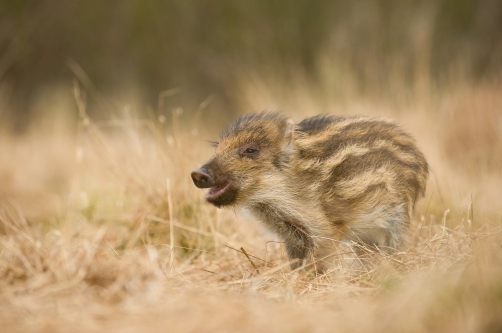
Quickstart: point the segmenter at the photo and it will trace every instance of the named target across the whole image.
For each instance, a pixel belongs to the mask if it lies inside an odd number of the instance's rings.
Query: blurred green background
[[[341,99],[353,96],[389,96],[414,94],[421,89],[440,91],[459,81],[472,82],[499,80],[502,68],[502,0],[370,0],[348,1],[338,0],[296,1],[278,0],[257,1],[227,0],[212,1],[192,0],[83,0],[1,0],[0,5],[0,118],[9,121],[13,130],[21,131],[33,116],[36,105],[52,88],[72,96],[72,82],[76,77],[89,92],[88,111],[97,117],[107,108],[120,108],[125,102],[140,110],[157,109],[159,93],[169,89],[177,89],[177,94],[171,102],[196,111],[199,104],[210,97],[212,107],[221,110],[222,114],[230,114],[246,107],[239,98],[241,82],[248,76],[257,76],[286,92],[293,81],[299,78],[318,92],[319,100],[333,94]],[[100,96],[105,96],[106,103],[99,103]]]

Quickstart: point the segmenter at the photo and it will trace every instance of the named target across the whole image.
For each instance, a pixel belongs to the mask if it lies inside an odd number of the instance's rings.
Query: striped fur
[[[214,156],[204,167],[217,178],[223,176],[231,181],[232,189],[224,205],[231,205],[249,210],[284,240],[290,259],[299,259],[291,266],[296,267],[304,260],[312,260],[320,271],[326,267],[322,260],[335,252],[339,242],[354,241],[374,245],[389,251],[402,248],[417,199],[424,194],[428,175],[428,165],[423,155],[418,149],[412,137],[392,122],[380,118],[320,116],[308,118],[296,124],[280,113],[263,112],[244,116],[223,131]],[[252,156],[243,155],[241,150],[251,143],[260,150]]]

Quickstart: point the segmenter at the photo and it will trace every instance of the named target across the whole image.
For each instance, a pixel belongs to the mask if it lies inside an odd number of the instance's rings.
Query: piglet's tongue
[[[209,192],[209,194],[214,194],[221,190],[224,186],[224,184],[223,184],[216,186],[212,188],[211,189]]]
[[[211,195],[215,194],[219,192],[225,188],[228,184],[228,182],[225,182],[212,188],[211,189],[208,194]]]

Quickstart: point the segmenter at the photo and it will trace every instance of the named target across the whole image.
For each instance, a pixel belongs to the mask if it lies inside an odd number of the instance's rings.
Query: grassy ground
[[[342,263],[326,276],[316,276],[308,272],[290,272],[282,245],[271,235],[263,232],[256,223],[229,210],[218,210],[204,202],[203,193],[192,185],[189,173],[211,155],[211,148],[203,140],[217,137],[218,130],[203,128],[207,115],[202,111],[191,120],[179,110],[172,112],[172,119],[158,118],[141,119],[128,115],[106,122],[96,122],[86,116],[84,104],[80,104],[80,121],[77,129],[56,118],[45,117],[24,136],[0,135],[0,326],[2,332],[266,332],[500,332],[502,328],[502,144],[502,101],[500,85],[461,88],[437,98],[432,95],[403,104],[359,99],[340,101],[325,100],[321,106],[309,91],[299,90],[292,95],[282,97],[252,81],[244,90],[243,103],[250,109],[280,106],[298,120],[307,115],[324,112],[393,117],[414,135],[429,161],[432,169],[426,196],[418,205],[411,231],[412,247],[391,257],[371,252],[374,265],[364,270],[356,270]]]

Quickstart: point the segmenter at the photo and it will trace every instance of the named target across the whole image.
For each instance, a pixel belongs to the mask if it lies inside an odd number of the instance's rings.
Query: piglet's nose
[[[201,188],[206,188],[213,187],[214,185],[214,181],[213,179],[207,170],[203,168],[197,170],[192,172],[191,175],[193,181],[196,187]]]

